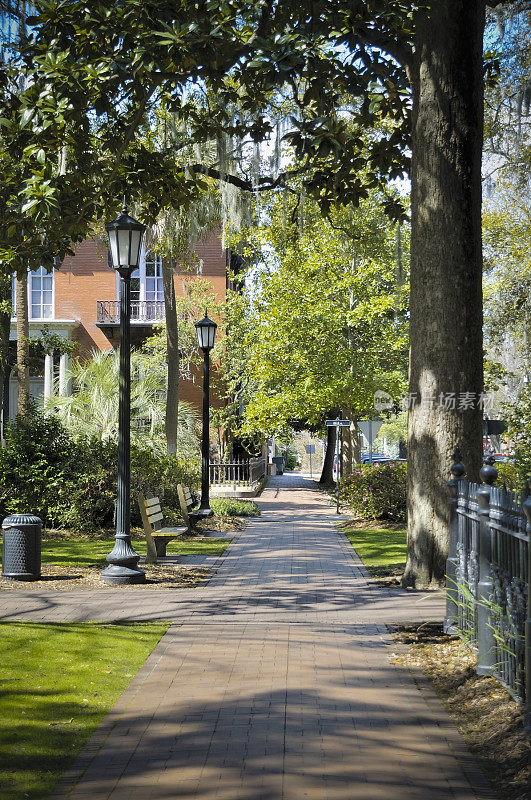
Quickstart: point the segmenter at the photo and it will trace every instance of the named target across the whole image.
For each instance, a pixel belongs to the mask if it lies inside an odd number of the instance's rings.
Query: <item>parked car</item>
[[[492,454],[495,462],[502,463],[514,463],[514,457],[508,454],[496,452]]]
[[[389,457],[383,454],[377,453],[372,453],[372,463],[380,463],[392,461],[396,460]],[[361,457],[361,463],[371,463],[371,456],[368,454],[363,454]]]

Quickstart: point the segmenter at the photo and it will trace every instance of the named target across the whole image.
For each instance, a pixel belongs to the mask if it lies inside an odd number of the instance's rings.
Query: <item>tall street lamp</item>
[[[209,502],[209,402],[210,352],[214,345],[216,331],[217,327],[216,323],[209,319],[205,309],[205,317],[195,324],[196,331],[199,347],[203,350],[204,358],[203,403],[202,455],[202,471],[201,504],[196,514],[207,518],[213,515]]]
[[[145,226],[129,216],[124,197],[122,212],[118,218],[106,225],[113,268],[120,274],[120,353],[119,376],[119,420],[118,443],[118,477],[115,546],[106,559],[110,564],[102,571],[101,576],[104,581],[114,584],[135,584],[145,582],[145,572],[138,568],[139,555],[132,549],[130,531],[130,395],[131,391],[130,368],[130,284],[132,272],[138,267]]]

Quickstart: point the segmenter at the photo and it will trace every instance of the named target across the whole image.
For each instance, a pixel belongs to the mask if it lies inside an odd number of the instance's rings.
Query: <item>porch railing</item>
[[[131,323],[139,322],[152,323],[164,320],[165,310],[163,301],[146,301],[131,301]],[[120,318],[120,301],[97,301],[97,323],[103,325],[115,325],[119,324]]]
[[[260,458],[238,459],[224,463],[210,462],[210,482],[212,486],[219,486],[248,487],[254,485],[265,475],[266,467],[265,458],[259,457]]]
[[[515,493],[493,485],[497,477],[497,470],[489,457],[481,471],[482,484],[471,483],[462,479],[465,469],[456,450],[450,486],[450,549],[447,564],[447,603],[445,629],[447,633],[460,633],[478,651],[477,673],[483,675],[492,675],[520,702],[526,702],[528,706],[526,727],[531,728],[531,719],[529,705],[531,689],[530,669],[531,621],[525,618],[531,616],[529,572],[529,542],[531,531],[531,496],[521,497]]]

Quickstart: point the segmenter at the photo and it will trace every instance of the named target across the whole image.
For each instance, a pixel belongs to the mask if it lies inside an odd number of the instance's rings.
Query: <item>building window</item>
[[[137,301],[162,302],[164,298],[162,272],[162,256],[151,251],[142,255],[139,268],[132,273],[131,280],[131,301]]]
[[[28,271],[28,315],[30,320],[38,320],[53,319],[53,291],[54,277],[53,272],[48,274],[42,265],[37,271]],[[12,281],[12,307],[13,311],[12,316],[15,317],[16,305],[16,278],[13,274]]]
[[[49,274],[41,267],[36,271],[29,273],[28,278],[29,282],[28,289],[29,294],[28,303],[30,307],[30,319],[49,319],[53,318],[53,273]]]

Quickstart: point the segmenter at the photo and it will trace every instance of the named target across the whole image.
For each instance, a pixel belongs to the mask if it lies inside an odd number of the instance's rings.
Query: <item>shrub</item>
[[[38,514],[47,527],[79,528],[90,531],[113,526],[117,486],[117,445],[113,440],[83,439],[74,440],[55,416],[44,416],[36,411],[28,422],[19,419],[7,427],[5,447],[0,450],[0,515],[23,512]],[[199,471],[197,465],[183,462],[174,457],[158,454],[149,449],[136,446],[131,448],[131,519],[134,524],[140,522],[137,498],[138,492],[155,494],[173,511],[179,508],[176,485],[180,482],[192,488],[199,484]]]
[[[78,459],[75,445],[58,420],[34,414],[28,422],[18,419],[15,424],[7,426],[5,436],[5,447],[0,450],[0,515],[4,516],[13,513],[35,513],[50,525],[57,525],[70,507],[75,488]]]
[[[251,501],[241,500],[229,498],[219,498],[217,499],[212,499],[210,503],[212,509],[216,515],[225,516],[255,517],[260,515],[260,511],[256,503]]]
[[[510,490],[521,492],[525,485],[525,481],[517,465],[513,464],[496,462],[494,466],[495,466],[498,472],[498,476],[495,485],[500,486],[504,486]]]
[[[407,518],[406,491],[407,477],[407,466],[403,464],[390,463],[361,465],[356,466],[352,474],[343,480],[340,487],[340,498],[342,502],[349,506],[356,515],[364,519],[384,519],[396,522],[405,522]]]
[[[284,456],[285,460],[285,470],[295,470],[298,465],[297,455],[291,451],[287,451]]]

